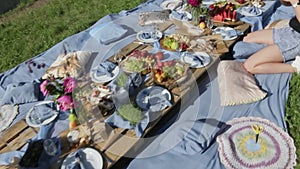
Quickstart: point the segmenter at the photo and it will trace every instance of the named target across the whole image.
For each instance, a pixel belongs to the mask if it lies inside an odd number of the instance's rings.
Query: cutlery
[[[201,65],[204,65],[202,58],[203,58],[200,54],[199,57],[195,55],[193,55],[193,60],[195,61],[199,61]],[[201,58],[202,59],[199,58],[200,56]]]
[[[79,166],[80,169],[85,169],[85,167],[81,160],[81,156],[79,151],[77,151],[75,155],[75,160],[78,165],[79,163],[80,168]]]
[[[103,69],[105,74],[110,77],[113,77],[113,75],[110,71],[109,73],[109,70],[106,69],[109,68],[109,64],[108,67],[104,66],[101,62],[100,64],[100,68],[101,66],[102,68]]]
[[[111,77],[113,77],[113,73],[110,72],[106,69],[108,68],[110,68],[105,66],[101,63],[100,62],[99,67],[97,67],[94,69],[92,70],[96,71],[96,75],[98,76],[102,76],[103,74],[103,73],[108,76]]]
[[[172,105],[169,101],[170,100],[166,100],[168,99],[161,94],[162,93],[158,93],[151,96],[148,96],[148,104],[149,102],[150,97],[151,98],[155,98],[156,97],[160,98],[160,99],[152,104],[150,105],[155,105],[160,104],[169,106],[173,106]]]
[[[134,43],[142,45],[148,44],[148,43],[137,41],[134,42]]]
[[[153,32],[147,33],[149,32],[145,32],[141,34],[141,38],[144,39],[148,39],[153,38],[153,34],[155,34]]]

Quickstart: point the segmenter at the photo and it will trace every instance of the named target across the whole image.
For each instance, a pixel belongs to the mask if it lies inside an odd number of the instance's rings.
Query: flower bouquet
[[[198,26],[200,22],[200,16],[202,12],[201,3],[203,2],[200,0],[187,0],[187,9],[190,10],[190,11],[192,15],[192,24],[196,26]]]
[[[75,112],[74,113],[75,102],[72,97],[72,93],[76,87],[77,85],[75,79],[70,77],[63,79],[51,77],[50,78],[43,81],[40,86],[40,89],[43,95],[46,96],[48,95],[53,96],[54,103],[58,104],[58,109],[62,111],[69,111],[70,113],[69,118],[70,122],[69,127],[71,128],[75,128],[73,127],[77,126],[78,122]]]

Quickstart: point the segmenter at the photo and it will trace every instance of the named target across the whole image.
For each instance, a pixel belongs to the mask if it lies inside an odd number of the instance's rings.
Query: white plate
[[[40,127],[40,126],[48,124],[54,120],[58,115],[58,111],[54,110],[50,113],[54,113],[52,115],[48,115],[50,116],[41,122],[42,123],[35,121],[37,120],[34,120],[33,116],[35,115],[36,111],[34,111],[35,107],[43,104],[53,103],[53,101],[44,101],[42,102],[41,102],[37,104],[30,109],[26,115],[25,119],[27,124],[32,127]]]
[[[221,34],[223,38],[223,40],[227,41],[228,40],[233,40],[237,38],[238,37],[237,32],[234,28],[228,27],[218,27],[213,30],[213,34]],[[230,35],[233,34],[235,34],[231,36],[227,36]]]
[[[165,96],[168,101],[170,102],[171,100],[171,93],[166,89],[162,87],[158,86],[150,86],[146,88],[145,88],[138,93],[136,97],[136,102],[138,106],[142,109],[147,111],[149,110],[152,112],[160,111],[166,108],[167,106],[166,104],[160,105],[157,104],[158,107],[149,105],[149,98],[151,94],[151,92],[156,92],[153,94],[160,93],[161,93],[161,95]]]
[[[80,151],[81,157],[81,161],[85,167],[85,169],[102,169],[103,167],[103,159],[100,153],[96,150],[92,148],[81,148],[76,151],[69,154],[64,160],[62,164],[61,169],[68,169],[72,167],[74,165],[75,161],[75,155],[77,151]]]
[[[260,11],[256,14],[247,12],[249,11],[247,10],[252,7],[249,6],[244,6],[246,7],[242,7],[238,8],[237,13],[238,11],[241,15],[248,16],[258,16],[262,14],[264,12],[262,10],[258,8],[257,10]]]
[[[113,69],[111,73],[113,73],[113,76],[111,77],[107,75],[97,76],[97,66],[93,68],[92,68],[90,72],[90,76],[92,81],[98,83],[105,83],[110,81],[116,78],[120,71],[120,70],[119,66],[117,66]],[[112,62],[111,64],[113,64]]]
[[[193,53],[185,52],[181,55],[181,61],[190,65],[189,67],[194,68],[201,68],[206,66],[210,63],[211,59],[209,55],[205,52],[197,52]],[[202,64],[200,61],[194,60],[196,59],[199,58],[200,60],[201,58]],[[198,57],[196,58],[194,57]]]
[[[158,31],[153,32],[151,31],[139,31],[141,32],[137,33],[137,37],[136,37],[139,41],[147,43],[152,43],[156,41],[157,41],[162,38],[162,32]]]

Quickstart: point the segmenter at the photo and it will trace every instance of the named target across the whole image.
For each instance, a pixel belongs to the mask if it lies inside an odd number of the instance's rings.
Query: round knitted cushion
[[[231,126],[228,130],[217,137],[217,141],[219,145],[219,156],[222,162],[226,168],[246,169],[261,168],[267,169],[282,168],[293,168],[296,164],[296,149],[293,140],[284,130],[268,120],[260,118],[254,117],[244,117],[240,118],[236,118],[226,123]],[[254,125],[261,126],[264,130],[258,135],[258,139],[256,143],[256,134],[252,127]]]

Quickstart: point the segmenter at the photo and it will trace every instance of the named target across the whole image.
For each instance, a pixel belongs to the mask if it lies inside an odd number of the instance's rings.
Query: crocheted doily
[[[9,127],[10,125],[18,114],[19,113],[18,110],[18,106],[16,105],[17,106],[8,105],[4,105],[0,107],[0,133],[6,129],[7,129],[8,125]]]
[[[231,126],[228,130],[217,137],[217,141],[219,145],[219,156],[222,162],[226,168],[247,169],[253,169],[262,168],[266,169],[283,168],[287,169],[292,168],[296,165],[296,150],[293,139],[284,130],[268,120],[260,118],[254,117],[244,117],[240,118],[236,118],[226,123]],[[252,130],[252,125],[257,125],[261,126],[265,129],[259,134],[258,140],[256,143],[256,135],[253,129]]]

